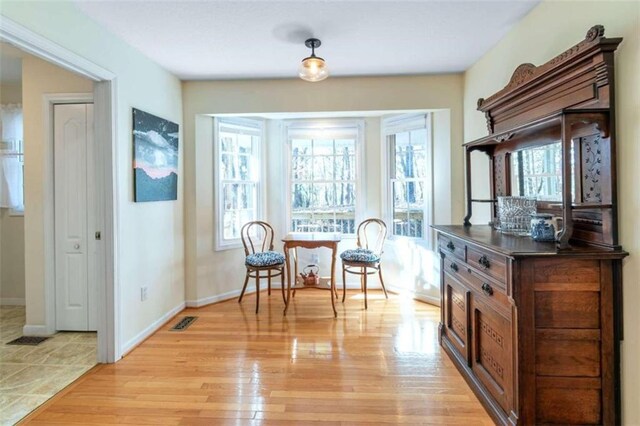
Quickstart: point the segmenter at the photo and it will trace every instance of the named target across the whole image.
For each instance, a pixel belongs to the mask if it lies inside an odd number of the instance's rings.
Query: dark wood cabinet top
[[[470,241],[491,251],[513,258],[527,256],[559,256],[580,257],[604,259],[620,259],[625,257],[629,254],[622,250],[613,250],[590,246],[582,246],[576,245],[567,250],[558,250],[556,244],[552,242],[537,242],[526,236],[516,236],[503,234],[487,225],[474,225],[470,226],[456,225],[433,225],[434,229],[444,234]]]

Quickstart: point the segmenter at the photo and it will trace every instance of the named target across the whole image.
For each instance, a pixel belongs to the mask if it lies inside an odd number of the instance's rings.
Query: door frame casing
[[[101,363],[116,362],[121,356],[119,325],[120,324],[118,303],[119,297],[119,282],[117,278],[118,226],[118,205],[116,179],[117,175],[117,110],[117,82],[116,75],[110,71],[42,36],[6,17],[0,15],[0,41],[5,41],[28,53],[94,81],[94,137],[96,162],[94,163],[97,193],[104,195],[98,198],[96,208],[99,227],[102,234],[102,244],[97,245],[96,257],[98,273],[101,277],[98,283],[98,322],[97,361]],[[50,327],[52,314],[48,305],[52,295],[46,293],[45,314],[47,324],[44,328]],[[45,265],[45,276],[51,277],[52,268]],[[45,220],[50,220],[52,203],[45,214]],[[53,240],[50,234],[44,248],[50,247]],[[54,197],[49,190],[45,197]],[[51,136],[47,127],[45,135]],[[53,163],[48,164],[52,171]],[[48,149],[53,147],[47,143]]]

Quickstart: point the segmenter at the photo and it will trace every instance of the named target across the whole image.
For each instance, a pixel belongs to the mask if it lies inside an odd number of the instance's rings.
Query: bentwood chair
[[[388,297],[382,276],[380,262],[384,243],[387,233],[387,228],[385,224],[381,219],[371,218],[360,223],[357,230],[357,248],[343,251],[340,256],[342,260],[343,295],[342,300],[343,304],[346,296],[346,273],[356,274],[361,276],[361,289],[364,294],[364,301],[365,309],[367,309],[367,276],[377,273],[386,299]]]
[[[268,282],[268,295],[271,296],[271,279],[278,276],[282,276],[282,296],[286,304],[285,291],[285,273],[285,258],[283,254],[273,251],[274,230],[268,223],[261,221],[254,221],[245,224],[241,230],[241,237],[246,257],[245,259],[246,275],[242,291],[238,301],[240,303],[243,297],[250,278],[255,278],[256,286],[256,315],[259,310],[260,286],[260,278],[267,278]],[[267,274],[261,276],[264,271]]]

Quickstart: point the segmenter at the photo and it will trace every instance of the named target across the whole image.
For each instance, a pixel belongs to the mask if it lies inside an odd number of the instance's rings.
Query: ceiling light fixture
[[[315,55],[315,49],[321,45],[321,40],[314,38],[310,38],[305,41],[306,47],[312,49],[311,56],[305,58],[302,61],[299,68],[299,77],[305,81],[314,82],[322,81],[330,75],[324,59]]]

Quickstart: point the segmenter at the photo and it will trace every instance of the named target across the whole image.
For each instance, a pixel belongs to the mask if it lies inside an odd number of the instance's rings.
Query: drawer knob
[[[456,263],[451,263],[450,266],[451,270],[455,271],[453,272],[458,272],[459,268]]]
[[[446,246],[450,251],[454,251],[455,250],[455,246],[452,241],[449,241]]]
[[[486,255],[482,255],[478,261],[478,263],[486,269],[490,268],[490,262],[487,256]]]
[[[487,283],[483,283],[482,286],[482,290],[486,295],[491,296],[493,295],[493,290],[491,286]]]

